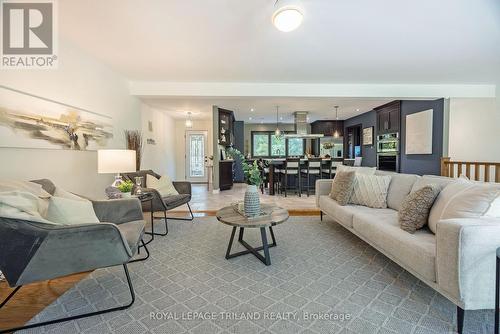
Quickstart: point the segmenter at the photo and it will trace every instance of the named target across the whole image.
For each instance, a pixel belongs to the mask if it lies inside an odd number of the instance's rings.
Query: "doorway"
[[[186,139],[186,153],[185,157],[186,173],[186,180],[196,183],[196,182],[201,183],[207,181],[207,178],[205,164],[205,158],[207,150],[207,131],[203,131],[187,130],[185,135]]]
[[[345,137],[345,143],[346,151],[345,157],[348,159],[353,159],[357,157],[362,157],[362,147],[361,143],[362,139],[362,127],[361,123],[356,125],[347,127],[346,132],[348,133]]]

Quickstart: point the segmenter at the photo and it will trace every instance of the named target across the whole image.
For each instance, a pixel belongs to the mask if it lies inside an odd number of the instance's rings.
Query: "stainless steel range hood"
[[[308,130],[309,129],[309,125],[307,122],[307,118],[308,112],[302,111],[298,111],[294,113],[295,127],[295,134],[285,134],[284,138],[296,138],[311,139],[320,138],[324,136],[323,134],[310,134]]]

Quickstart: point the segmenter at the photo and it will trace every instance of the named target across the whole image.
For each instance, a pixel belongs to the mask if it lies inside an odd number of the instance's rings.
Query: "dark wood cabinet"
[[[225,146],[232,146],[234,142],[234,122],[235,120],[233,111],[228,110],[219,108],[219,127],[218,140],[220,145]]]
[[[376,108],[375,109],[377,113],[377,135],[389,133],[400,132],[401,105],[401,101],[397,100],[399,101],[394,101]]]
[[[233,161],[231,160],[224,160],[219,162],[219,184],[220,190],[227,190],[232,188],[233,184]]]
[[[339,135],[339,137],[343,137],[344,127],[344,121],[326,120],[317,120],[319,121],[312,122],[311,125],[311,133],[314,134],[322,134],[325,136],[330,137],[328,136],[333,136],[336,130],[338,131]]]

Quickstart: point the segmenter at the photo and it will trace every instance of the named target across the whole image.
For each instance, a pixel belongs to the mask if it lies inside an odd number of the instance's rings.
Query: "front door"
[[[207,178],[205,164],[204,162],[207,150],[207,131],[202,131],[186,130],[186,180],[193,182],[206,182]]]

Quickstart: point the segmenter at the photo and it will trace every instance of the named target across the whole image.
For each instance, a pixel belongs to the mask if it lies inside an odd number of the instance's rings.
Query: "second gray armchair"
[[[146,186],[142,190],[153,193],[152,207],[149,201],[142,203],[143,211],[150,212],[163,212],[163,217],[165,224],[165,233],[160,233],[154,232],[154,229],[150,232],[145,233],[164,236],[168,234],[168,219],[188,221],[193,221],[194,217],[189,203],[192,195],[191,183],[187,181],[172,181],[173,185],[179,194],[170,196],[162,197],[156,189],[148,188],[146,180],[148,174],[160,180],[160,175],[151,170],[141,170],[141,171],[130,173],[123,173],[124,179],[129,180],[135,183],[135,177],[142,177],[143,179],[142,184]],[[189,210],[190,216],[189,218],[167,217],[167,211],[168,211],[186,204]]]

